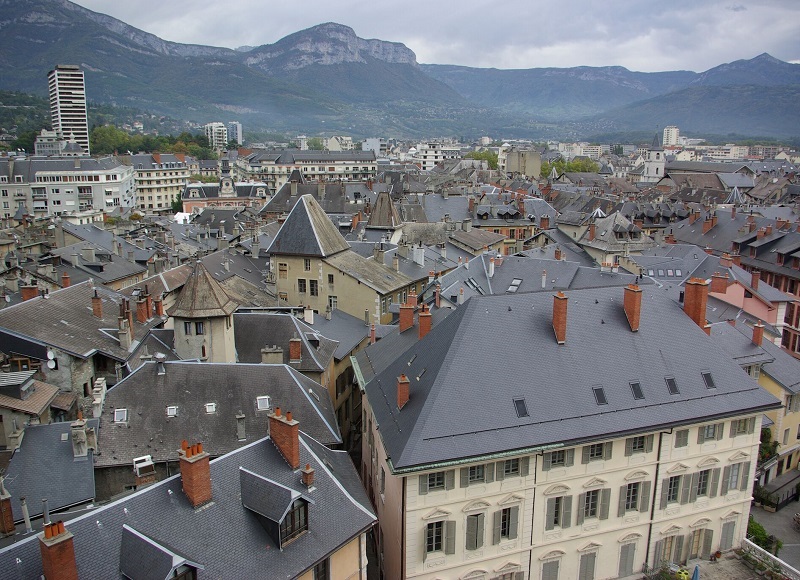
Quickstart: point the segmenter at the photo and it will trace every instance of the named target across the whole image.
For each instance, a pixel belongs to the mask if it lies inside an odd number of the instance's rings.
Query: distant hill
[[[46,95],[46,74],[56,64],[79,64],[86,72],[89,101],[125,106],[198,123],[237,119],[250,129],[281,132],[343,132],[354,136],[375,135],[409,136],[497,134],[538,138],[577,137],[571,129],[584,126],[589,135],[616,123],[647,131],[673,117],[684,131],[701,131],[710,125],[723,133],[745,133],[744,126],[759,130],[756,135],[775,136],[800,133],[795,118],[796,105],[788,105],[793,86],[800,85],[800,67],[767,56],[721,65],[703,73],[685,71],[638,73],[619,67],[589,67],[500,70],[417,63],[414,52],[401,43],[359,38],[350,27],[328,22],[290,35],[272,44],[234,49],[170,42],[65,0],[0,0],[0,89]]]

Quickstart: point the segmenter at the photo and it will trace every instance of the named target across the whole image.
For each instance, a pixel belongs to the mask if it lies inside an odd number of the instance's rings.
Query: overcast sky
[[[636,71],[693,70],[699,72],[736,59],[748,59],[765,52],[785,61],[800,62],[800,0],[560,0],[548,2],[527,0],[389,3],[384,1],[330,0],[255,0],[174,2],[170,0],[76,0],[79,5],[111,16],[169,41],[227,47],[270,44],[289,34],[328,21],[351,26],[359,37],[401,42],[415,52],[419,63],[452,64],[478,67],[517,68],[621,65]]]

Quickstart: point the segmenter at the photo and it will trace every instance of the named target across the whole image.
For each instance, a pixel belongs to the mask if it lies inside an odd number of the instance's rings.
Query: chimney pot
[[[754,325],[753,330],[752,339],[752,343],[757,346],[761,346],[763,341],[764,331],[764,326],[760,320]]]
[[[305,486],[309,488],[313,486],[314,480],[314,476],[315,470],[307,463],[304,469],[302,470],[301,475],[302,482]]]
[[[276,408],[276,413],[269,415],[269,431],[270,437],[284,458],[293,470],[300,466],[299,435],[299,423],[292,419],[291,412],[287,412],[285,417],[279,416],[279,408]]]
[[[753,270],[751,274],[751,285],[754,290],[758,290],[759,283],[760,279],[760,271],[758,270]]]
[[[209,454],[202,451],[202,444],[198,443],[190,446],[180,455],[180,468],[183,490],[192,506],[196,508],[211,501],[212,497]]]
[[[431,315],[427,305],[423,304],[422,308],[419,314],[418,320],[419,328],[419,338],[420,340],[426,336],[430,332],[432,324]]]
[[[78,580],[78,574],[73,542],[73,535],[67,532],[62,520],[58,523],[45,525],[43,534],[39,536],[39,543],[42,567],[42,575],[49,580]]]

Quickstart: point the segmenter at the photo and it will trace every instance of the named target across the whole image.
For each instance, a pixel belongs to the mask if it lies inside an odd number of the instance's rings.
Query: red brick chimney
[[[732,261],[731,255],[727,253],[723,253],[721,257],[720,258],[720,266],[723,268],[729,268],[731,267],[733,262]]]
[[[289,353],[290,363],[297,363],[301,362],[302,358],[302,343],[301,339],[297,337],[292,337],[289,342]]]
[[[706,246],[703,251],[709,255],[713,255],[713,248],[709,247],[711,246]]]
[[[772,234],[773,232],[773,228],[772,224],[767,224],[765,228],[765,236],[768,236]]]
[[[412,289],[409,293],[408,298],[408,303],[412,305],[415,309],[418,305],[418,298],[415,290]]]
[[[707,218],[703,221],[702,228],[702,233],[705,234],[712,229],[714,225],[715,225],[713,221],[710,217],[705,217]]]
[[[741,255],[737,253],[734,253],[731,257],[732,262],[737,266],[741,267]]]
[[[567,315],[567,304],[568,298],[560,291],[554,295],[553,310],[553,317],[552,322],[555,335],[558,344],[564,344],[566,339]]]
[[[670,233],[665,236],[665,243],[670,244],[676,244],[677,242],[674,236],[674,234]]]
[[[38,291],[38,287],[35,283],[30,285],[24,285],[20,286],[20,292],[22,300],[25,301],[35,298],[39,295]]]
[[[438,310],[439,307],[440,309],[441,303],[441,290],[438,284],[435,288],[434,293],[434,303]]]
[[[756,229],[756,225],[755,222],[749,222],[747,228],[748,226],[748,233],[752,233]]]
[[[313,487],[314,480],[315,470],[307,463],[305,467],[301,472],[301,479],[303,484],[308,488]]]
[[[148,317],[147,306],[147,299],[141,298],[136,301],[136,317],[138,322],[143,324],[147,322]]]
[[[550,219],[549,215],[542,215],[540,218],[540,229],[544,230],[549,229],[550,225],[550,223],[549,225]]]
[[[286,416],[282,416],[280,407],[276,407],[274,413],[269,414],[269,435],[281,454],[293,470],[299,468],[300,464],[299,451],[299,421],[293,420],[291,412],[287,412]]]
[[[692,210],[689,215],[689,223],[691,224],[695,223],[695,222],[699,216],[699,215],[698,211]]]
[[[757,239],[762,239],[766,234],[766,229],[762,227],[757,232]]]
[[[66,529],[62,520],[58,522],[45,524],[43,532],[39,535],[43,577],[49,580],[78,580],[78,574],[73,542],[73,534]]]
[[[640,324],[640,320],[642,297],[642,289],[637,285],[631,284],[624,288],[624,298],[623,307],[632,332],[637,332]]]
[[[103,315],[102,300],[99,296],[96,289],[92,298],[91,298],[93,315],[98,318],[102,318]]]
[[[594,222],[593,222],[589,224],[588,229],[588,241],[592,242],[595,238],[596,232],[596,226]]]
[[[408,301],[405,303],[400,305],[399,322],[399,332],[403,332],[413,327],[414,315],[414,306]]]
[[[706,281],[700,278],[693,277],[686,282],[684,296],[684,312],[699,326],[704,329],[706,325],[706,313],[709,285]]]
[[[763,341],[764,331],[764,326],[759,319],[759,321],[753,328],[752,343],[757,346],[761,346]]]
[[[164,315],[164,311],[163,302],[162,298],[158,297],[157,297],[153,299],[155,310],[155,312],[156,316],[163,317]]]
[[[67,272],[63,272],[62,275],[61,280],[61,284],[62,288],[66,288],[70,286],[71,285],[71,281],[70,276]]]
[[[145,285],[145,291],[143,296],[146,301],[147,315],[148,320],[153,316],[153,300],[149,292],[148,285]]]
[[[424,303],[418,317],[419,331],[419,339],[423,338],[430,332],[432,324],[431,318],[431,314],[427,306]]]
[[[0,537],[5,537],[13,534],[15,530],[11,501],[11,496],[5,488],[3,482],[3,478],[0,476]]]
[[[559,262],[562,258],[562,252],[560,248],[560,246],[556,246],[555,250],[554,251],[554,259]]]
[[[397,381],[397,406],[400,411],[409,400],[410,396],[410,382],[408,378],[405,374],[401,374]]]
[[[475,201],[474,197],[470,196],[468,199],[468,210],[470,214],[470,215],[474,215],[475,209]]]
[[[718,272],[714,272],[712,276],[710,288],[710,292],[714,293],[718,293],[725,294],[727,290],[728,282],[728,276],[727,272],[724,276]]]
[[[372,323],[370,329],[370,344],[375,344],[376,340],[376,328],[374,323]]]
[[[760,279],[760,271],[758,270],[753,270],[751,273],[751,286],[754,290],[758,290],[759,283]]]
[[[202,442],[191,446],[184,440],[182,444],[182,448],[179,452],[180,469],[182,482],[182,489],[194,508],[212,501],[212,496],[209,457],[208,453],[203,451]]]

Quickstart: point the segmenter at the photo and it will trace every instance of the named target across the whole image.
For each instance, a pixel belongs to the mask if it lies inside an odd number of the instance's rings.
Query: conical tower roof
[[[201,262],[196,262],[192,273],[182,288],[175,304],[168,313],[172,317],[195,319],[227,316],[234,312],[238,306],[237,302],[230,298]]]
[[[394,229],[401,225],[401,220],[398,212],[391,199],[389,191],[380,192],[377,197],[374,209],[371,212],[366,227],[371,228]]]
[[[653,141],[651,145],[650,150],[662,150],[662,148],[658,133],[656,133],[654,137]]]
[[[350,246],[312,195],[307,194],[300,197],[281,227],[269,248],[269,254],[305,256],[314,257],[327,257],[350,248]]]

